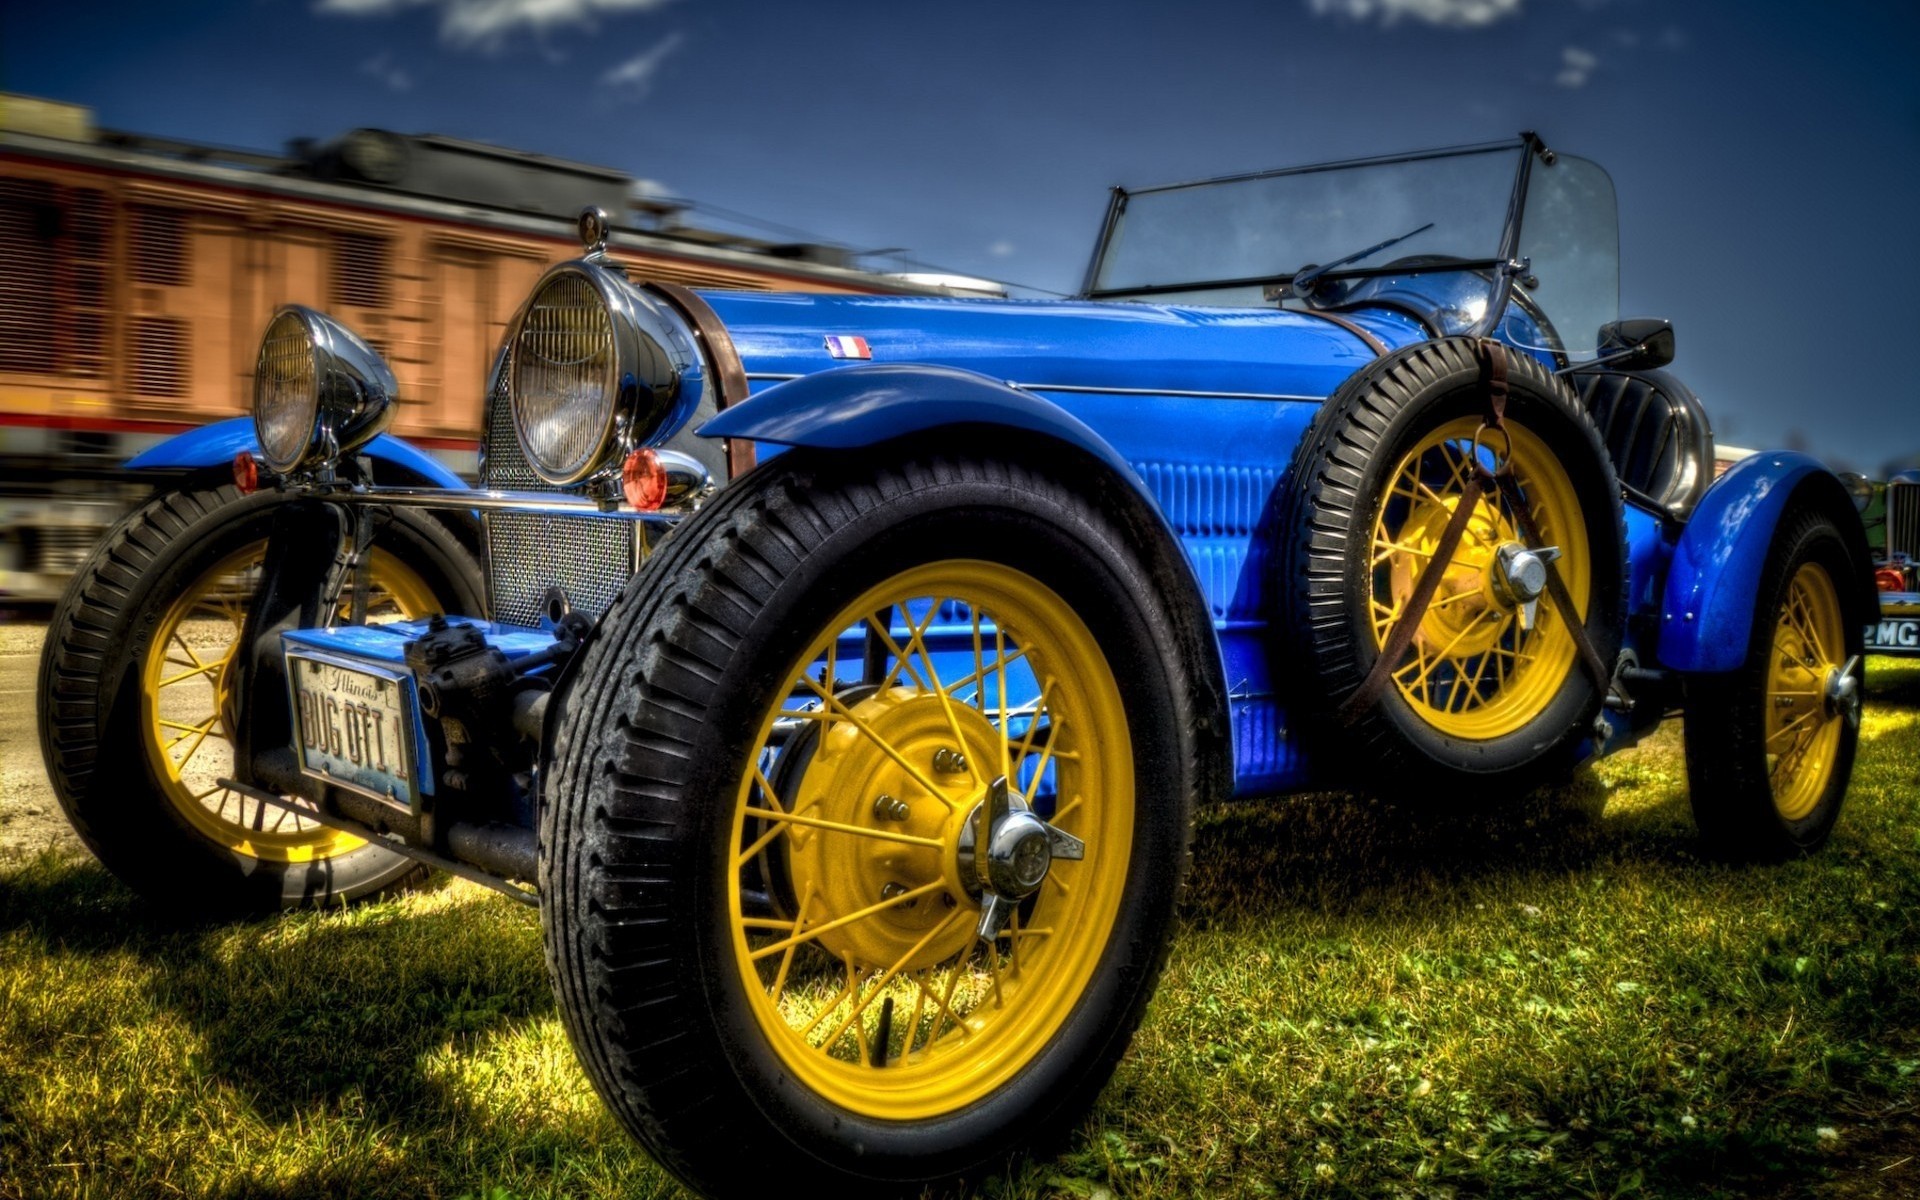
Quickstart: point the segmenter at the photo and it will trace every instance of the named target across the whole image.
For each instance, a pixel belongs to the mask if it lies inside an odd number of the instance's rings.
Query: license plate
[[[416,776],[414,703],[410,676],[359,662],[351,665],[336,660],[290,651],[287,656],[301,769],[304,773],[417,812],[419,793]]]
[[[1920,655],[1920,617],[1884,619],[1867,625],[1865,631],[1865,647],[1870,650]]]

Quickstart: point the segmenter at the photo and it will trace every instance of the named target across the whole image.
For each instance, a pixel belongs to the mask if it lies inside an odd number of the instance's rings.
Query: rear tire
[[[1850,582],[1862,573],[1837,522],[1825,512],[1797,500],[1780,521],[1761,575],[1746,661],[1732,673],[1695,676],[1688,681],[1684,729],[1690,800],[1703,843],[1710,852],[1726,858],[1772,862],[1811,852],[1825,843],[1840,815],[1858,743],[1857,699],[1864,691],[1864,657],[1852,667],[1852,702],[1837,702],[1840,669],[1864,651],[1865,610]]]
[[[264,547],[278,495],[222,486],[163,493],[117,523],[69,583],[49,626],[39,669],[39,729],[43,753],[57,798],[83,841],[117,876],[157,904],[189,913],[253,913],[365,897],[421,873],[410,859],[216,790],[201,796],[231,762],[224,723],[225,672],[245,609],[248,573]],[[396,509],[382,524],[374,542],[373,581],[389,615],[419,617],[431,611],[479,613],[483,592],[477,567],[447,529],[429,516]]]

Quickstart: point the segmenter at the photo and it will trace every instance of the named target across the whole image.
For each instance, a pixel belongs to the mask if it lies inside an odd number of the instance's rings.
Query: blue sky
[[[0,87],[89,104],[107,127],[263,149],[365,125],[470,137],[619,167],[678,194],[859,248],[905,247],[920,261],[1062,291],[1078,285],[1108,187],[1506,136],[1524,127],[1609,167],[1620,190],[1624,314],[1673,317],[1681,351],[1674,369],[1706,398],[1722,440],[1753,446],[1803,442],[1828,458],[1867,468],[1920,451],[1920,392],[1909,351],[1920,328],[1920,70],[1920,4],[1623,0],[1295,0],[1167,4],[1010,2],[810,4],[759,0],[250,0],[177,6],[104,0],[86,5],[12,4],[0,21]]]

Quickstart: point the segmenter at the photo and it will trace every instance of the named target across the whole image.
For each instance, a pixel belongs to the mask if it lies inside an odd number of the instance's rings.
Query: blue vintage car
[[[984,1169],[1078,1121],[1127,1046],[1163,963],[1197,803],[1326,787],[1364,789],[1412,806],[1491,802],[1552,780],[1684,713],[1691,796],[1705,844],[1726,856],[1774,859],[1819,847],[1838,818],[1858,740],[1862,641],[1874,600],[1863,528],[1843,484],[1803,454],[1761,453],[1716,478],[1708,417],[1675,377],[1666,322],[1618,319],[1616,198],[1603,170],[1526,135],[1508,142],[1113,192],[1081,297],[1060,302],[704,293],[631,283],[603,258],[604,217],[583,216],[584,256],[547,272],[508,331],[489,397],[482,490],[467,490],[389,436],[394,379],[363,341],[319,313],[284,309],[260,346],[254,422],[213,427],[158,448],[142,464],[200,471],[121,525],[75,582],[48,637],[42,738],[62,802],[100,858],[157,902],[258,909],[356,898],[436,866],[539,904],[559,1006],[588,1075],[624,1124],[685,1182],[718,1195],[821,1183],[899,1190]]]

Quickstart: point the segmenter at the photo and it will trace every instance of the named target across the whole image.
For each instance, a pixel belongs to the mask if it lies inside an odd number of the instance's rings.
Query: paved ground
[[[42,761],[35,724],[37,664],[46,629],[44,623],[0,622],[0,863],[30,855],[49,845],[78,849],[79,843],[52,794]]]

